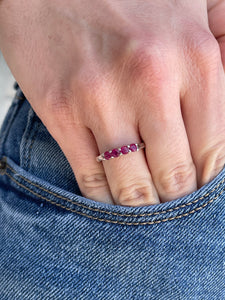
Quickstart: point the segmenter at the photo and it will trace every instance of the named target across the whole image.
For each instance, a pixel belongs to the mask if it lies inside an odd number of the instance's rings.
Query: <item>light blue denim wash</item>
[[[190,300],[194,299],[209,300],[225,300],[225,295],[225,168],[210,182],[197,191],[171,202],[146,207],[125,207],[97,202],[83,197],[69,164],[59,147],[32,109],[17,85],[17,92],[2,127],[0,141],[0,300],[64,299],[93,300]]]

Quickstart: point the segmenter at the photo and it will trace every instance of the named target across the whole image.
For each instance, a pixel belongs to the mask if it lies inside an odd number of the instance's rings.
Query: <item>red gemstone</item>
[[[117,149],[113,149],[111,154],[113,157],[117,157],[120,156],[120,150],[116,148]]]
[[[112,156],[110,152],[108,151],[107,150],[104,154],[104,158],[107,160],[109,160]]]
[[[122,148],[121,146],[121,151],[124,155],[125,154],[129,153],[129,148],[127,146],[123,146]]]
[[[137,146],[135,144],[131,144],[129,147],[132,152],[138,151],[137,150]]]

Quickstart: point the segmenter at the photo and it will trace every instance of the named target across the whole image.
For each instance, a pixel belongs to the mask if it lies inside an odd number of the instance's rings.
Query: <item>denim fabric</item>
[[[115,300],[175,300],[180,299],[225,300],[225,192],[225,168],[210,182],[197,191],[174,201],[151,206],[139,207],[125,207],[98,202],[82,197],[78,185],[68,162],[57,144],[32,109],[17,85],[17,92],[1,129],[0,142],[0,300],[46,299]]]

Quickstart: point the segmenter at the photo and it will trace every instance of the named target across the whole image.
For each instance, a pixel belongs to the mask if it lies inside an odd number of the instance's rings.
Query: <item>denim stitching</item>
[[[31,143],[28,149],[28,158],[26,159],[27,156],[26,151],[27,150],[24,150],[23,159],[24,162],[26,162],[25,166],[27,170],[30,170],[30,165],[31,151],[35,140],[35,136],[40,126],[40,122],[34,130],[32,136],[33,134],[32,140],[31,138]],[[29,140],[30,134],[29,132],[29,137],[27,133],[26,132],[25,138],[25,142],[24,149],[28,148],[27,147],[28,142]],[[31,125],[35,124],[35,116],[33,115],[31,121],[30,127],[34,127]],[[32,108],[30,108],[29,113],[30,114],[31,109],[33,112]]]
[[[218,189],[221,184],[225,181],[224,177],[217,185],[217,186],[206,194],[201,197],[196,199],[191,202],[163,211],[159,212],[152,213],[138,214],[125,214],[110,212],[105,211],[100,209],[94,208],[89,207],[83,204],[78,203],[68,198],[59,195],[32,182],[24,177],[20,175],[16,175],[19,177],[23,180],[40,189],[58,198],[69,202],[72,204],[83,207],[83,208],[104,213],[111,215],[120,216],[124,216],[131,217],[129,216],[136,217],[142,217],[163,214],[169,212],[174,212],[172,211],[177,210],[180,208],[184,208],[193,204],[195,204],[201,200],[207,197],[217,189]],[[16,174],[15,170],[10,166],[7,163],[7,168],[8,168],[15,174]]]
[[[129,222],[125,222],[109,220],[91,216],[87,214],[80,212],[74,209],[71,209],[58,203],[56,203],[49,199],[43,196],[42,196],[20,183],[16,180],[8,173],[6,171],[6,175],[13,181],[21,187],[27,190],[40,198],[45,200],[50,203],[54,205],[75,213],[79,214],[86,217],[100,221],[110,223],[125,225],[149,225],[158,224],[164,222],[182,218],[194,213],[200,210],[208,205],[218,198],[225,190],[224,188],[217,196],[216,196],[201,206],[196,208],[193,210],[187,213],[177,216],[164,219],[156,221],[146,222],[135,222],[137,223]]]
[[[28,170],[30,170],[31,153],[34,143],[36,134],[38,131],[40,127],[40,124],[42,123],[39,123],[36,128],[33,134],[33,139],[32,137],[31,143],[29,147],[28,163],[27,164]]]
[[[26,150],[23,150],[23,157],[21,162],[22,164],[25,168],[26,169],[27,169],[27,165],[26,154],[27,145],[29,140],[29,137],[27,137],[27,133],[26,131],[27,127],[27,123],[26,125],[25,132],[22,137],[22,141],[23,139],[23,138],[25,139],[24,144],[24,149]],[[28,119],[29,117],[29,111],[28,113]],[[26,134],[25,137],[24,136],[24,134]],[[25,164],[23,163],[26,162]]]

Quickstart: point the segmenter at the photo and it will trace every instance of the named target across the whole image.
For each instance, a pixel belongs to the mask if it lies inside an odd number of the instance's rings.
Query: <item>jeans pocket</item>
[[[225,178],[225,167],[221,171],[212,181],[205,185],[200,189],[188,195],[173,201],[150,206],[140,207],[125,207],[118,205],[114,205],[98,202],[67,191],[31,174],[16,164],[9,158],[3,158],[3,165],[6,161],[6,166],[4,172],[2,170],[2,174],[6,175],[10,181],[10,185],[12,185],[26,194],[36,199],[41,199],[55,206],[63,209],[69,212],[75,213],[94,219],[111,223],[129,225],[151,225],[183,218],[196,215],[202,211],[206,210],[210,210],[213,205],[219,202],[224,202]]]
[[[223,177],[225,172],[225,168],[209,183],[197,191],[191,194],[171,202],[146,207],[128,208],[116,205],[108,205],[99,203],[83,197],[82,196],[72,170],[61,149],[33,110],[20,89],[18,89],[15,97],[4,122],[2,130],[2,147],[4,150],[0,152],[0,158],[4,156],[7,157],[7,175],[12,179],[11,184],[19,183],[17,187],[30,195],[35,196],[36,194],[50,203],[54,203],[68,211],[69,209],[89,215],[94,218],[105,216],[108,221],[125,223],[129,223],[129,220],[134,220],[134,223],[146,225],[157,224],[175,219],[179,219],[189,215],[194,215],[201,210],[208,207],[219,199],[223,198],[223,192],[220,191],[224,185]]]
[[[66,191],[29,173],[16,164],[9,158],[5,158],[4,169],[0,177],[0,240],[2,251],[0,268],[1,284],[7,295],[11,295],[14,288],[14,295],[23,295],[23,299],[139,299],[147,300],[152,299],[166,300],[179,299],[224,299],[224,277],[225,195],[225,168],[211,182],[192,194],[173,201],[157,205],[141,207],[125,207],[97,202]],[[7,296],[0,299],[14,299]]]
[[[138,207],[125,207],[97,202],[69,192],[29,173],[8,158],[4,158],[0,179],[0,240],[2,251],[0,269],[0,286],[4,287],[3,299],[12,299],[11,295],[23,295],[23,299],[141,299],[145,300],[154,299],[164,300],[181,299],[224,299],[224,265],[225,205],[224,201],[225,179],[225,168],[209,183],[196,192],[174,201],[152,206]]]
[[[0,158],[0,249],[1,253],[0,272],[0,300],[21,299],[76,299],[91,300],[96,299],[167,300],[182,299],[224,300],[225,226],[225,168],[210,182],[197,191],[171,202],[142,207],[125,207],[98,202],[81,196],[68,164],[59,148],[23,97],[18,92],[2,127]]]

